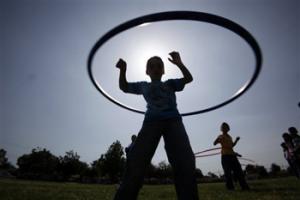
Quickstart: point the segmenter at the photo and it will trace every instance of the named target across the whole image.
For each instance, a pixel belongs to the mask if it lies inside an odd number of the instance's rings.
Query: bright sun
[[[139,42],[131,52],[129,52],[128,57],[128,61],[130,61],[130,63],[128,63],[128,77],[132,79],[133,80],[150,80],[148,76],[147,76],[145,72],[146,68],[146,64],[148,59],[153,56],[157,56],[161,57],[164,63],[165,67],[165,72],[168,76],[173,74],[175,70],[174,69],[169,67],[170,63],[168,60],[169,55],[168,54],[172,51],[165,47],[169,46],[162,41],[156,40],[149,40],[147,41]],[[164,79],[165,75],[163,78]]]

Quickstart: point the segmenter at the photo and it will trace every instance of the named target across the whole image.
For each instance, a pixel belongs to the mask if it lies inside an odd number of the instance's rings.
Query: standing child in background
[[[164,72],[164,64],[161,58],[156,56],[152,57],[147,61],[146,70],[146,74],[150,76],[151,82],[141,81],[143,82],[128,83],[126,79],[126,71],[127,65],[125,61],[121,59],[117,63],[116,67],[120,69],[119,84],[120,89],[125,92],[134,94],[143,95],[147,103],[147,109],[142,127],[128,156],[127,163],[121,184],[114,198],[116,200],[136,200],[140,189],[143,183],[145,170],[149,165],[162,135],[164,139],[166,152],[174,173],[175,187],[178,200],[198,200],[198,193],[195,175],[195,158],[185,129],[180,115],[177,108],[175,92],[182,91],[185,85],[193,80],[192,76],[183,63],[178,52],[171,52],[169,61],[177,66],[183,74],[183,78],[179,79],[170,79],[166,81],[160,81]]]
[[[128,158],[129,153],[134,144],[134,143],[136,139],[136,135],[133,134],[131,137],[131,144],[125,148],[126,158]]]
[[[294,127],[289,127],[288,132],[289,130],[289,136],[290,134],[291,138],[294,148],[293,150],[295,155],[298,160],[300,159],[300,136],[298,134],[298,130]]]
[[[219,135],[215,141],[214,140],[214,145],[218,144],[219,142],[221,145],[221,161],[224,172],[226,184],[226,188],[229,190],[234,190],[233,180],[232,173],[233,173],[235,178],[237,178],[242,189],[243,190],[249,190],[249,186],[246,182],[241,166],[237,158],[237,154],[233,151],[233,147],[236,145],[240,138],[238,136],[235,141],[234,143],[231,137],[228,133],[230,129],[229,125],[226,122],[222,123],[221,128],[222,135]]]
[[[284,142],[281,146],[284,148],[285,152],[285,157],[293,172],[299,180],[300,176],[300,168],[297,162],[298,162],[297,157],[295,153],[295,145],[294,147],[293,141],[291,135],[287,133],[283,133],[282,136]]]

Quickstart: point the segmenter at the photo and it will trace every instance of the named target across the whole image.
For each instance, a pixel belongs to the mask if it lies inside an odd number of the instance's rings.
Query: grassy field
[[[111,200],[116,190],[116,185],[96,185],[69,183],[58,183],[44,182],[30,181],[10,180],[0,179],[0,200]],[[293,177],[288,178],[273,179],[267,180],[253,181],[249,183],[251,190],[249,191],[241,191],[238,186],[236,191],[226,191],[224,187],[224,183],[220,183],[198,184],[200,200],[300,200],[300,181]],[[139,196],[139,200],[176,200],[174,186],[172,185],[161,185],[155,186],[145,185],[141,191]]]

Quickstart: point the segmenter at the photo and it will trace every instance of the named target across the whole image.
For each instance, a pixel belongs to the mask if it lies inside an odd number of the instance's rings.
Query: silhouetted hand
[[[127,65],[125,61],[124,60],[120,58],[117,63],[116,66],[118,68],[121,70],[126,70]]]
[[[234,147],[240,139],[240,137],[236,137],[235,142],[234,140],[233,147]]]
[[[234,152],[237,157],[242,157],[242,155],[236,152]]]
[[[183,64],[179,53],[175,51],[171,52],[168,54],[172,57],[167,59],[169,60],[169,61],[174,64],[178,66],[178,65],[182,65]]]

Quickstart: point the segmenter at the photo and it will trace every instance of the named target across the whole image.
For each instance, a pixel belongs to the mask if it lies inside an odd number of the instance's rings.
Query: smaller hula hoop
[[[246,158],[239,157],[238,159],[241,160],[245,161],[255,164],[257,163],[253,160]]]
[[[218,152],[216,153],[207,154],[203,155],[198,155],[194,157],[196,158],[207,157],[221,154],[221,152]]]
[[[196,155],[201,154],[207,152],[221,149],[221,147],[216,147],[218,148],[213,148],[207,149],[199,152],[193,153]]]
[[[256,62],[255,66],[255,70],[250,80],[249,80],[231,97],[227,100],[214,106],[204,109],[196,111],[184,113],[181,113],[181,116],[185,116],[198,114],[208,112],[217,109],[226,105],[230,103],[235,100],[247,91],[253,84],[256,80],[261,70],[262,60],[262,56],[260,48],[254,37],[244,28],[238,24],[228,19],[215,15],[207,13],[202,12],[186,11],[170,11],[168,12],[163,12],[151,14],[136,18],[126,22],[112,29],[100,38],[95,44],[92,48],[89,54],[88,58],[87,67],[89,76],[92,82],[98,91],[111,102],[121,107],[133,112],[143,114],[146,112],[126,105],[115,99],[111,96],[102,88],[100,84],[96,79],[93,74],[92,65],[95,54],[102,45],[115,36],[120,33],[127,30],[142,24],[147,23],[163,21],[178,20],[186,20],[204,22],[220,26],[231,31],[235,33],[243,39],[249,44],[253,51],[255,55]]]
[[[221,152],[212,153],[206,154],[202,154],[204,153],[213,151],[218,150],[222,149],[220,148],[222,147],[218,147],[216,148],[212,148],[208,149],[198,152],[194,153],[195,157],[196,158],[205,157],[217,155],[221,154]],[[256,162],[255,161],[248,158],[240,157],[237,158],[240,160],[246,161],[250,163],[256,164]]]

